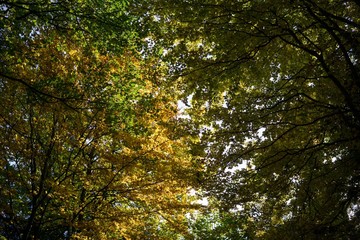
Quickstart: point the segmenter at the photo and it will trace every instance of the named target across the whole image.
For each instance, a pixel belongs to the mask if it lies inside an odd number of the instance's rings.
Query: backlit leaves
[[[166,39],[173,56],[175,77],[184,99],[191,99],[187,113],[191,116],[192,127],[200,131],[201,145],[205,146],[207,175],[204,185],[208,195],[217,197],[221,202],[220,207],[227,212],[242,207],[234,216],[240,219],[246,219],[246,223],[238,221],[253,238],[278,238],[286,233],[289,239],[300,238],[315,238],[331,236],[357,236],[358,219],[350,209],[358,204],[357,183],[359,166],[357,158],[359,139],[359,84],[358,50],[359,36],[359,5],[354,1],[239,1],[180,1],[174,6],[161,2],[159,18],[176,33],[169,36],[160,34],[159,39]]]
[[[1,74],[2,85],[1,104],[2,160],[1,167],[2,205],[1,233],[8,238],[39,238],[43,239],[66,238],[94,239],[137,238],[146,235],[146,228],[154,228],[161,223],[176,232],[183,231],[184,214],[191,202],[186,193],[192,181],[192,163],[182,139],[171,132],[169,122],[176,117],[176,106],[171,106],[173,100],[154,84],[157,73],[151,67],[152,62],[144,62],[136,52],[124,50],[122,56],[112,53],[102,54],[90,44],[83,45],[84,39],[63,37],[52,30],[40,35],[24,43],[19,41],[17,49],[4,59],[8,67]],[[146,218],[159,220],[147,222]]]

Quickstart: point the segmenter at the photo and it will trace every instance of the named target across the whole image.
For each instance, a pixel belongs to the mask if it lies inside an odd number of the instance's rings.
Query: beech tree
[[[0,133],[0,235],[9,239],[156,239],[199,238],[226,239],[234,237],[249,239],[320,239],[325,238],[354,239],[359,237],[359,138],[360,120],[359,47],[360,5],[358,1],[323,0],[253,1],[191,0],[171,2],[161,0],[141,1],[86,0],[78,1],[8,1],[0,1]],[[185,213],[194,207],[187,191],[194,187],[211,199],[208,213],[197,215],[187,228]],[[180,117],[176,104],[179,99],[188,107]]]
[[[348,239],[359,237],[359,125],[360,121],[359,48],[360,5],[358,1],[327,1],[317,0],[295,1],[203,1],[191,0],[168,4],[164,1],[154,1],[153,21],[162,24],[162,34],[154,34],[157,42],[166,44],[167,57],[172,67],[171,71],[184,100],[190,107],[187,111],[191,118],[192,130],[200,133],[201,141],[197,149],[204,149],[206,156],[203,160],[208,174],[200,178],[205,194],[219,199],[221,209],[227,212],[232,210],[234,217],[251,238],[272,239],[282,238],[297,239],[312,239],[329,238]]]
[[[1,23],[0,112],[0,236],[11,239],[175,239],[180,232],[186,233],[185,213],[194,206],[187,193],[197,171],[186,145],[186,134],[172,130],[178,114],[176,103],[169,91],[162,88],[165,66],[161,66],[155,57],[141,55],[141,39],[124,2],[117,1],[77,1],[73,2],[63,1],[3,1],[0,8],[2,19]]]
[[[51,42],[47,41],[51,33],[47,33],[47,37],[43,39],[35,39],[26,46],[19,46],[18,54],[10,56],[16,61],[12,66],[13,75],[2,76],[1,115],[2,149],[1,176],[2,194],[1,207],[1,234],[11,239],[24,239],[37,238],[44,239],[84,237],[94,238],[138,237],[148,234],[144,229],[151,228],[145,220],[149,215],[172,223],[174,228],[180,228],[185,209],[191,205],[186,193],[191,179],[191,162],[181,137],[174,135],[169,127],[169,123],[176,115],[176,106],[169,105],[171,101],[152,83],[154,74],[148,71],[130,52],[119,57],[111,55],[101,55],[94,49],[88,48],[85,56],[82,48],[77,46],[68,39],[63,39],[53,36]]]

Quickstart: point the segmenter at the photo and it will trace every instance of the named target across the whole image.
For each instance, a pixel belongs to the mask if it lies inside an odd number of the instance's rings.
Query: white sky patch
[[[310,87],[313,87],[311,88],[315,87],[315,83],[311,82],[310,81],[307,85]]]
[[[204,206],[208,206],[209,202],[207,197],[204,197],[204,198],[196,200],[195,202],[196,204],[200,204]],[[194,189],[190,189],[189,194],[191,196],[195,196],[197,195],[197,191]]]
[[[225,100],[228,93],[229,92],[225,91],[222,93],[223,100],[222,107],[227,108],[228,108],[228,104],[226,100]]]
[[[190,117],[186,112],[186,110],[190,108],[191,106],[187,103],[191,103],[191,102],[193,95],[191,95],[187,97],[185,101],[186,101],[186,104],[183,100],[179,100],[177,101],[177,105],[179,112],[179,116],[177,117],[185,119],[190,119]]]
[[[177,103],[177,104],[179,111],[181,114],[185,113],[186,109],[190,108],[189,107],[185,105],[185,104],[182,100],[178,100]]]
[[[208,198],[206,197],[204,198],[203,198],[199,200],[198,200],[195,202],[204,206],[208,206],[209,202],[208,203]]]
[[[153,15],[153,21],[155,22],[159,22],[161,19],[162,18],[158,15]]]
[[[266,139],[263,134],[266,129],[266,128],[263,127],[261,128],[257,131],[257,136],[258,136],[260,140],[265,140]]]
[[[230,212],[234,212],[232,213],[238,212],[244,210],[244,207],[238,204],[232,209],[230,209]]]
[[[238,170],[245,169],[246,169],[247,165],[245,161],[243,162],[240,164],[239,164],[236,166],[229,168],[228,166],[225,170],[225,172],[228,172],[233,173]]]

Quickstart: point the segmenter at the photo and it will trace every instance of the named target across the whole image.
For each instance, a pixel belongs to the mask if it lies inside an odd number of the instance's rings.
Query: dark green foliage
[[[195,214],[190,222],[189,230],[192,236],[187,239],[195,239],[199,240],[203,239],[212,240],[232,240],[234,239],[239,240],[244,239],[242,240],[250,239],[246,237],[245,231],[241,228],[243,227],[240,222],[237,218],[235,213],[220,213],[214,209],[213,211],[206,213],[199,214]]]
[[[172,54],[173,65],[179,88],[185,98],[191,95],[191,107],[188,111],[196,128],[201,132],[202,140],[201,145],[207,147],[204,161],[208,171],[203,186],[207,194],[220,200],[222,208],[227,211],[239,205],[244,209],[239,211],[245,220],[243,227],[254,238],[278,239],[286,233],[289,239],[317,239],[321,238],[352,239],[359,235],[359,196],[360,98],[360,6],[358,1],[325,1],[317,0],[295,1],[203,1],[191,0],[168,4],[161,1],[159,20],[175,34],[158,36],[161,41],[176,43],[167,47]],[[235,167],[239,170],[228,171]]]

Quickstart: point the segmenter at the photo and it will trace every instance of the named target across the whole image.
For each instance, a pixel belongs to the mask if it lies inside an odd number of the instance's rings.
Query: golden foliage
[[[143,235],[156,234],[157,225],[166,223],[176,231],[184,231],[184,214],[191,205],[191,199],[186,194],[193,180],[193,169],[191,158],[183,139],[172,132],[170,121],[176,117],[176,107],[170,98],[153,83],[162,79],[152,79],[157,74],[151,67],[151,62],[146,62],[134,52],[126,51],[120,57],[110,53],[102,53],[86,43],[85,39],[70,39],[48,32],[24,44],[20,44],[16,52],[5,60],[11,65],[2,76],[3,84],[1,91],[0,130],[2,136],[0,144],[4,146],[0,151],[1,157],[0,173],[7,178],[1,178],[1,182],[8,182],[8,186],[1,189],[1,194],[5,200],[0,203],[7,215],[18,214],[19,220],[24,221],[24,226],[16,226],[25,233],[37,238],[41,234],[51,234],[55,237],[65,235],[74,239],[112,239],[122,237],[126,239],[142,239]],[[16,205],[12,199],[23,201],[23,205]]]

